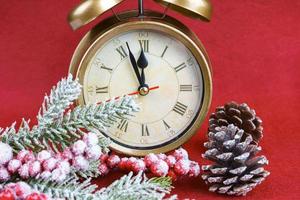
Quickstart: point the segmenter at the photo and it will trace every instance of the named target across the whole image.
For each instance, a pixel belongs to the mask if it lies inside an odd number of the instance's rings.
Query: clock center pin
[[[141,96],[145,96],[149,94],[150,91],[148,87],[144,86],[143,86],[139,88],[139,93]]]

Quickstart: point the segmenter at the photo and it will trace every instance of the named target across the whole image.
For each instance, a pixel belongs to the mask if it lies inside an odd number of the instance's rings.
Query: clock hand
[[[130,58],[131,64],[133,68],[137,78],[141,88],[143,86],[143,82],[139,72],[137,64],[135,58],[130,49],[128,42],[126,42],[127,47],[129,52],[129,56]]]
[[[137,62],[138,67],[141,68],[142,72],[141,70],[141,78],[144,85],[145,85],[145,74],[144,69],[147,68],[148,64],[148,61],[144,53],[143,47],[141,50],[141,53],[139,58]]]
[[[132,96],[140,94],[140,91],[137,91],[130,93],[126,95],[123,96]],[[150,86],[149,91],[152,91],[161,88],[158,86],[153,86],[155,87],[151,87]],[[122,97],[120,96],[113,98],[114,101],[115,100],[119,99]],[[112,100],[112,99],[110,99],[105,102],[108,102]],[[103,102],[99,102],[96,104],[100,104]]]
[[[128,96],[131,96],[140,94],[140,91],[134,91],[136,92],[129,93]],[[150,86],[149,91],[155,90],[161,88],[158,86],[153,86],[155,87],[151,87]]]

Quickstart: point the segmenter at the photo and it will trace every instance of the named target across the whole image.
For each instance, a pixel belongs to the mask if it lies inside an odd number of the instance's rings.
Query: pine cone
[[[240,105],[235,102],[230,102],[221,107],[217,107],[215,113],[212,113],[209,120],[209,131],[214,131],[216,127],[224,126],[228,126],[229,124],[233,124],[239,128],[244,130],[246,132],[245,133],[242,139],[243,140],[249,135],[251,135],[255,143],[258,143],[262,137],[263,136],[263,132],[262,121],[258,116],[256,116],[255,110],[251,109],[246,103],[240,104]]]
[[[244,131],[231,124],[229,125],[215,128],[216,131],[208,134],[209,141],[203,145],[208,149],[203,156],[205,158],[215,163],[211,165],[206,165],[202,167],[204,173],[202,177],[208,185],[211,185],[209,189],[210,191],[224,194],[240,196],[241,195],[245,195],[263,181],[270,173],[263,168],[263,166],[268,164],[268,159],[264,156],[255,156],[262,148],[252,143],[252,135],[248,135],[244,141],[242,139]]]

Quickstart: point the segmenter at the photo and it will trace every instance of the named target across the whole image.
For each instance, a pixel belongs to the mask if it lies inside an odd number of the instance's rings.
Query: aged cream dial
[[[140,57],[142,49],[148,62],[148,66],[144,69],[145,79],[145,83],[149,86],[150,90],[145,96],[141,95],[137,95],[136,101],[141,107],[141,111],[131,118],[127,120],[122,120],[103,134],[111,138],[115,144],[129,148],[144,150],[157,148],[171,143],[184,135],[193,124],[199,114],[204,94],[203,76],[199,65],[192,53],[183,43],[171,36],[163,32],[138,29],[119,34],[110,39],[99,48],[90,60],[87,66],[82,80],[84,85],[83,98],[86,103],[95,103],[110,99],[115,97],[133,93],[139,89],[140,84],[133,68],[129,55],[129,50],[126,44],[127,42],[136,60]]]

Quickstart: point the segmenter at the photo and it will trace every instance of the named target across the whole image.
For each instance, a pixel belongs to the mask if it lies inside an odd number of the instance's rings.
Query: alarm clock
[[[74,30],[83,26],[109,10],[113,11],[112,15],[93,27],[82,39],[75,51],[70,64],[70,73],[77,77],[83,88],[78,104],[91,104],[126,95],[136,95],[135,101],[140,105],[140,111],[128,119],[122,119],[117,123],[100,134],[111,139],[111,148],[115,151],[130,155],[141,156],[151,153],[160,153],[172,150],[183,144],[194,134],[201,125],[209,109],[212,96],[212,77],[211,64],[206,50],[196,35],[187,27],[179,21],[167,14],[168,9],[172,9],[192,18],[209,21],[211,16],[211,3],[207,0],[154,0],[165,7],[164,12],[149,10],[144,10],[143,0],[138,0],[138,9],[116,13],[113,8],[126,0],[86,0],[72,10],[68,17],[68,21]]]

